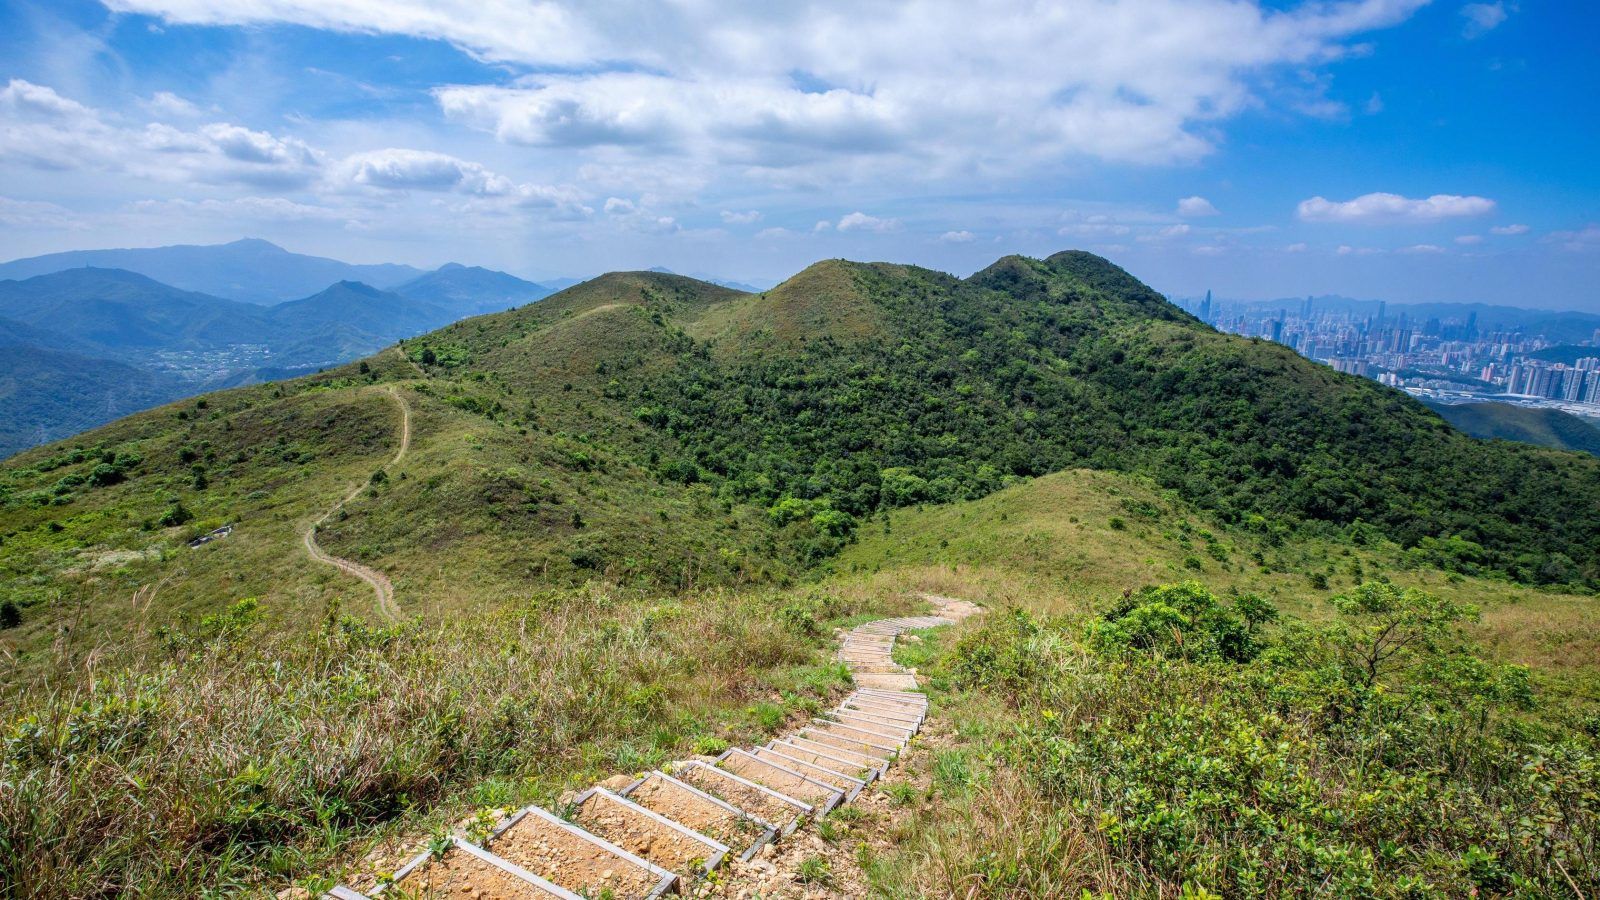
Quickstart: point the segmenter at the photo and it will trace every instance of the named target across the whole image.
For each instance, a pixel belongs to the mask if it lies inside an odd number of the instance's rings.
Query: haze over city
[[[1040,256],[1072,246],[1111,257],[1168,294],[1256,299],[1314,294],[1600,310],[1600,174],[1590,160],[1600,140],[1591,45],[1600,17],[1592,5],[1398,0],[1326,2],[812,4],[781,9],[763,5],[115,0],[8,0],[0,19],[0,258],[92,247],[224,242],[255,235],[305,253],[429,268],[456,260],[543,280],[654,266],[766,286],[818,258],[893,259],[966,274],[1011,251]]]

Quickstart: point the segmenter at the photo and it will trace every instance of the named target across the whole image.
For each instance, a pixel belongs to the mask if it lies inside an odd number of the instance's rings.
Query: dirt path
[[[848,900],[870,892],[855,849],[887,850],[911,810],[900,805],[906,797],[927,796],[926,749],[912,742],[931,712],[914,673],[892,661],[893,646],[907,631],[951,625],[981,611],[977,604],[925,594],[934,614],[870,621],[842,634],[837,658],[848,667],[856,686],[837,707],[761,747],[733,748],[717,757],[696,756],[651,772],[616,775],[583,792],[571,792],[554,808],[574,811],[566,818],[537,807],[483,813],[502,824],[486,836],[473,834],[481,815],[457,823],[457,842],[438,856],[414,846],[387,845],[368,856],[354,877],[325,896],[341,900],[368,900],[390,877],[404,889],[424,888],[444,869],[454,872],[475,860],[488,860],[523,882],[515,894],[492,891],[506,886],[490,878],[462,876],[460,892],[471,897],[549,896],[575,900],[595,896],[654,896],[676,884],[688,896],[729,900]],[[279,897],[309,899],[309,894],[286,889]],[[884,688],[870,687],[876,679],[901,679]]]
[[[330,555],[320,547],[316,539],[317,529],[367,488],[368,482],[362,481],[304,530],[302,535],[304,548],[313,560],[335,567],[365,582],[373,589],[379,614],[387,621],[397,621],[402,613],[394,600],[392,583],[385,574],[362,564]],[[401,424],[399,444],[395,455],[383,468],[390,469],[400,464],[408,453],[411,435],[411,414],[409,405],[395,387],[389,386],[385,391],[396,404],[401,412]]]

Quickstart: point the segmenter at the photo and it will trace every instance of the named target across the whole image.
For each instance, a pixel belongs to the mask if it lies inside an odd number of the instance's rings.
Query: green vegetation
[[[611,274],[518,309],[458,323],[363,361],[304,379],[227,391],[149,411],[0,464],[0,674],[0,867],[21,895],[195,895],[314,882],[386,836],[420,838],[475,808],[552,798],[561,787],[743,742],[806,715],[843,686],[841,667],[823,662],[834,626],[912,609],[918,591],[974,598],[1005,612],[959,636],[926,633],[897,652],[930,676],[960,739],[937,756],[932,787],[894,787],[906,847],[872,862],[887,891],[1029,893],[1311,892],[1323,877],[1337,892],[1563,892],[1564,877],[1593,879],[1593,713],[1600,701],[1600,459],[1466,437],[1405,396],[1306,362],[1281,347],[1212,333],[1103,260],[1069,252],[1041,261],[1011,257],[966,280],[910,267],[825,261],[762,295],[656,273]],[[365,585],[304,555],[303,530],[351,495],[316,531],[321,547],[388,576],[403,621],[374,606]],[[399,397],[411,413],[411,451],[395,466]],[[949,799],[954,819],[926,809],[927,789]],[[191,549],[186,542],[229,523],[231,535]]]
[[[994,615],[950,646],[934,681],[957,691],[947,702],[982,711],[997,732],[978,745],[994,748],[976,789],[919,821],[913,841],[879,875],[938,895],[960,888],[967,896],[1160,895],[1206,891],[1223,896],[1573,896],[1600,878],[1600,754],[1595,717],[1540,703],[1524,667],[1495,663],[1463,630],[1473,608],[1377,580],[1330,599],[1336,616],[1323,624],[1293,619],[1257,632],[1259,603],[1219,596],[1194,581],[1141,590],[1097,615],[1041,617],[1019,610]]]
[[[1428,403],[1429,407],[1456,428],[1476,438],[1515,441],[1551,448],[1600,455],[1600,429],[1595,422],[1557,409],[1524,407],[1507,403],[1487,402],[1459,404]]]
[[[644,769],[722,741],[750,742],[844,685],[837,667],[820,665],[821,639],[799,640],[772,621],[773,597],[710,592],[653,604],[625,594],[595,590],[552,593],[522,606],[448,624],[406,623],[375,629],[331,606],[301,634],[264,635],[260,607],[248,600],[188,627],[163,630],[160,652],[142,667],[31,695],[9,712],[0,743],[0,882],[11,896],[181,896],[237,892],[336,869],[339,853],[378,827],[427,834],[478,806],[551,801],[559,791],[623,770]],[[753,717],[740,706],[754,699],[778,715]],[[834,597],[835,608],[853,615],[866,607]]]

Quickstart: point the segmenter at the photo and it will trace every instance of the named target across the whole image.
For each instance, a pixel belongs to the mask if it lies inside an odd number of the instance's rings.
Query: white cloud
[[[132,212],[190,217],[201,216],[231,221],[243,220],[269,222],[305,222],[312,221],[345,222],[360,218],[354,211],[301,203],[279,197],[258,197],[253,196],[225,200],[210,198],[198,201],[183,199],[137,201],[128,207]]]
[[[390,147],[381,151],[368,151],[350,155],[338,165],[338,178],[367,187],[380,187],[394,191],[450,191],[494,197],[510,194],[515,187],[511,180],[498,175],[476,163],[431,151],[412,151],[398,147]]]
[[[1529,225],[1523,224],[1510,224],[1512,225],[1490,227],[1490,232],[1495,235],[1504,236],[1509,236],[1522,235],[1527,233],[1531,230]]]
[[[880,218],[857,211],[842,216],[834,227],[840,232],[853,231],[863,231],[881,233],[897,230],[900,226],[900,222],[893,218]]]
[[[1219,210],[1208,200],[1199,196],[1191,196],[1179,200],[1177,206],[1177,214],[1186,217],[1198,217],[1215,216],[1220,214]]]
[[[1382,249],[1367,247],[1356,247],[1349,245],[1341,245],[1335,250],[1336,255],[1343,256],[1364,256],[1377,255],[1383,253]]]
[[[755,236],[757,239],[768,240],[780,239],[795,236],[795,232],[782,227],[769,227],[758,232]]]
[[[863,4],[841,0],[794,4],[692,2],[664,4],[494,0],[105,0],[113,10],[152,14],[174,23],[243,25],[289,23],[348,32],[398,34],[447,41],[478,56],[533,72],[508,85],[445,86],[436,92],[444,113],[514,143],[547,147],[605,147],[633,157],[675,152],[687,168],[726,165],[766,180],[818,184],[900,177],[965,177],[973,171],[1014,175],[1085,159],[1150,164],[1192,161],[1208,153],[1219,138],[1215,123],[1271,101],[1275,73],[1313,69],[1358,51],[1362,35],[1402,22],[1426,0],[1306,0],[1286,10],[1238,0],[1068,0],[1042,5],[1030,0],[929,0],[916,4]]]
[[[1390,193],[1370,193],[1348,201],[1337,202],[1318,196],[1301,202],[1296,210],[1300,219],[1310,222],[1327,222],[1357,224],[1428,223],[1447,219],[1487,214],[1495,209],[1494,201],[1482,197],[1439,194],[1423,199],[1413,199]]]
[[[742,212],[723,210],[720,215],[723,222],[732,225],[751,225],[761,220],[762,216],[761,212],[753,210]]]
[[[1308,244],[1304,242],[1296,242],[1284,247],[1284,252],[1289,253],[1302,253],[1308,251]]]
[[[1475,2],[1466,4],[1459,10],[1465,21],[1463,25],[1463,36],[1469,39],[1477,38],[1493,30],[1506,21],[1515,7],[1509,7],[1503,2]]]
[[[83,220],[71,211],[57,204],[41,201],[21,200],[0,196],[0,225],[19,228],[40,229],[40,228],[78,230],[87,227]]]
[[[1574,252],[1589,252],[1600,251],[1600,224],[1590,224],[1583,228],[1576,230],[1557,231],[1550,233],[1546,239],[1566,250]]]
[[[305,186],[317,177],[322,161],[320,154],[302,141],[227,123],[213,123],[188,131],[157,122],[140,128],[121,125],[98,111],[63,96],[51,88],[14,78],[0,94],[0,159],[39,169],[107,171],[172,182],[238,183],[277,188]]]
[[[175,118],[193,118],[201,115],[201,110],[194,104],[186,99],[168,91],[159,91],[144,101],[142,105],[151,112],[159,116]]]
[[[1453,240],[1457,245],[1469,246],[1482,244],[1484,240],[1483,236],[1472,234],[1458,236]]]
[[[939,241],[946,243],[970,243],[976,240],[977,236],[973,232],[966,230],[960,230],[956,231],[948,231],[941,235]]]
[[[1440,254],[1445,252],[1444,248],[1433,244],[1418,244],[1399,249],[1394,252],[1407,255],[1425,255]]]

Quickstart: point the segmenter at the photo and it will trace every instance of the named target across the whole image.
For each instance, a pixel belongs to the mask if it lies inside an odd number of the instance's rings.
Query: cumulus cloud
[[[1284,252],[1291,253],[1302,253],[1308,251],[1308,244],[1304,242],[1295,242],[1284,247]]]
[[[948,231],[940,236],[940,241],[946,243],[969,243],[974,241],[978,238],[973,232],[966,230],[960,230],[956,231]]]
[[[193,25],[288,23],[350,32],[400,34],[449,42],[479,57],[535,72],[509,84],[446,86],[435,92],[445,114],[517,144],[679,153],[690,165],[733,165],[770,179],[879,179],[888,174],[1014,173],[1090,158],[1152,165],[1190,161],[1209,153],[1217,138],[1214,123],[1262,104],[1276,71],[1312,69],[1358,50],[1363,35],[1407,19],[1425,0],[1307,0],[1287,9],[1235,0],[1069,0],[1043,5],[1027,0],[932,0],[917,4],[868,4],[831,0],[803,4],[693,3],[620,5],[561,0],[520,3],[442,0],[105,0],[111,8]]]
[[[1219,215],[1220,211],[1207,199],[1199,196],[1191,196],[1179,200],[1177,206],[1178,215],[1186,217],[1202,217]]]
[[[1425,255],[1440,254],[1445,252],[1444,248],[1440,246],[1432,244],[1418,244],[1398,249],[1396,252],[1400,254],[1411,255]]]
[[[1468,3],[1461,8],[1460,12],[1464,19],[1463,36],[1469,39],[1477,38],[1493,30],[1506,21],[1514,7],[1510,7],[1503,2],[1480,2]]]
[[[893,218],[880,218],[857,211],[842,216],[834,226],[839,232],[856,231],[882,233],[897,230],[900,226],[900,222]]]
[[[751,225],[761,220],[762,216],[761,212],[753,210],[743,212],[723,210],[720,215],[723,222],[732,225]]]
[[[1481,235],[1469,234],[1456,237],[1453,241],[1459,245],[1468,246],[1477,245],[1483,243],[1484,239]]]
[[[1524,224],[1512,224],[1504,226],[1496,226],[1490,228],[1490,232],[1495,235],[1504,236],[1509,236],[1522,235],[1527,233],[1531,230],[1529,225]]]
[[[1484,215],[1496,209],[1494,201],[1483,197],[1439,194],[1427,198],[1413,199],[1390,193],[1370,193],[1348,201],[1331,201],[1319,195],[1298,204],[1297,214],[1302,221],[1360,224],[1429,223],[1446,219]]]
[[[101,113],[46,87],[15,78],[0,93],[0,159],[42,169],[88,169],[131,174],[140,177],[178,182],[237,183],[279,188],[309,185],[318,175],[323,160],[318,152],[299,139],[278,136],[229,123],[212,123],[190,131],[152,122],[141,128],[122,125]]]
[[[480,164],[437,152],[397,148],[389,148],[354,154],[344,159],[337,167],[337,177],[356,185],[393,190],[449,191],[479,196],[505,196],[512,193],[517,186],[508,178],[493,173]]]

